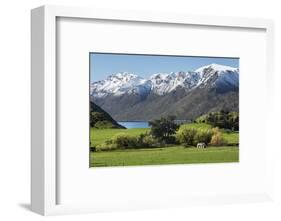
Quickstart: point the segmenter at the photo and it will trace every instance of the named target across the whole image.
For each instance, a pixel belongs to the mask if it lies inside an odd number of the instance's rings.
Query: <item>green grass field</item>
[[[209,147],[205,149],[189,148],[185,148],[179,145],[177,146],[158,148],[151,148],[109,151],[93,152],[90,153],[90,166],[93,167],[116,166],[150,165],[173,164],[203,163],[233,162],[239,162],[239,150],[238,146],[213,147]],[[97,129],[91,128],[90,134],[91,144],[93,146],[103,143],[107,140],[112,138],[116,133],[124,133],[132,135],[138,135],[149,131],[149,128],[120,129]],[[239,132],[229,132],[222,130],[223,137],[227,140],[228,144],[239,144]],[[202,128],[202,129],[211,128],[211,125],[200,123],[193,123],[188,126],[199,129]]]
[[[210,163],[229,162],[239,162],[239,147],[212,147],[204,149],[190,148],[185,148],[181,146],[174,146],[172,147],[159,148],[141,149],[129,150],[101,152],[92,152],[90,157],[91,161],[90,166],[93,167],[118,166],[125,166],[148,165],[178,164]]]
[[[124,129],[99,129],[91,128],[90,135],[91,145],[94,146],[95,146],[104,142],[107,140],[111,139],[114,135],[120,133],[124,133],[132,135],[138,135],[145,132],[149,131],[149,128],[142,128]]]

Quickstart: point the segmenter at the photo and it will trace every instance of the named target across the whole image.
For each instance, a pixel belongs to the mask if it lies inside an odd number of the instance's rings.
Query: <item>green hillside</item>
[[[94,128],[102,129],[107,128],[114,128],[125,129],[124,127],[119,124],[105,111],[99,106],[94,103],[95,102],[90,102],[90,126]]]

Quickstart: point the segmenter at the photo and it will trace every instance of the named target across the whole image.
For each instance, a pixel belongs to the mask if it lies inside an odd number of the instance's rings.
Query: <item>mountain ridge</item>
[[[223,65],[211,64],[200,68],[193,72],[186,72],[182,71],[176,72],[152,74],[147,80],[137,75],[126,72],[108,76],[107,79],[95,82],[91,86],[91,101],[94,101],[111,115],[116,121],[147,120],[157,119],[161,116],[174,115],[179,119],[186,119],[191,120],[201,115],[211,111],[220,111],[222,108],[230,111],[239,111],[239,69]]]
[[[132,94],[138,94],[142,96],[146,96],[150,93],[154,93],[159,95],[163,95],[171,92],[175,90],[179,87],[181,87],[187,90],[191,90],[197,87],[199,87],[217,74],[216,78],[218,78],[218,80],[225,81],[229,84],[238,87],[239,69],[228,66],[215,64],[211,64],[206,66],[199,68],[195,71],[190,71],[184,72],[184,71],[165,73],[159,73],[153,74],[147,79],[144,78],[132,73],[126,72],[122,72],[110,75],[104,80],[93,82],[90,86],[91,89],[90,94],[97,97],[104,97],[108,95],[120,96],[127,93]]]

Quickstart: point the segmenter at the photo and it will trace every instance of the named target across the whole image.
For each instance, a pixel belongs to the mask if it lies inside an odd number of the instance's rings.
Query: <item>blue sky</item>
[[[227,58],[205,57],[179,56],[169,56],[147,55],[134,55],[124,54],[94,53],[90,53],[90,72],[91,82],[106,79],[108,75],[120,72],[128,72],[136,74],[145,78],[147,78],[151,75],[157,73],[167,73],[181,71],[193,71],[198,68],[208,64],[215,63],[223,65],[227,65],[233,67],[239,67],[239,58]]]

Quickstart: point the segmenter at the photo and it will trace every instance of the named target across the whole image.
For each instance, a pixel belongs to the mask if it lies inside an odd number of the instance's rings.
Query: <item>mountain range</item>
[[[171,115],[175,115],[177,119],[191,120],[203,114],[213,111],[218,111],[222,109],[230,111],[239,111],[239,69],[227,66],[216,64],[212,64],[201,67],[194,71],[183,71],[167,73],[159,73],[153,74],[147,79],[132,73],[124,72],[109,75],[106,79],[91,83],[90,88],[90,99],[110,114],[115,120],[120,121],[152,120],[161,116]]]

